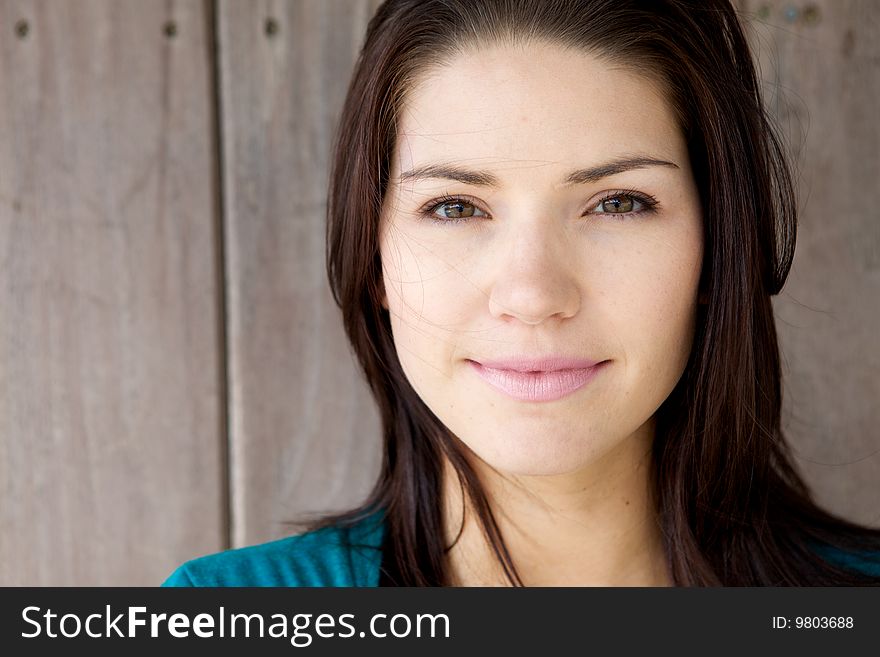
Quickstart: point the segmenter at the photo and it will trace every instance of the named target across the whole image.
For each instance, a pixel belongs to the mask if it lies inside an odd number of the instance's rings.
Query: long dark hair
[[[384,436],[384,457],[380,476],[366,503],[349,512],[325,518],[317,525],[350,524],[382,511],[386,525],[383,565],[386,580],[403,585],[443,585],[448,583],[441,498],[444,459],[450,462],[511,585],[521,583],[478,478],[463,455],[463,445],[426,406],[408,382],[397,357],[388,316],[381,303],[383,292],[378,242],[380,214],[395,145],[398,113],[408,89],[426,67],[444,62],[463,48],[479,43],[539,40],[580,48],[663,82],[686,140],[702,204],[705,242],[701,287],[707,302],[699,307],[693,348],[682,378],[657,413],[653,478],[669,569],[677,585],[846,585],[878,582],[877,578],[843,567],[826,555],[838,550],[851,553],[880,551],[880,530],[862,528],[818,508],[794,466],[780,427],[781,391],[779,353],[770,297],[782,289],[793,257],[796,228],[796,201],[783,149],[763,106],[751,56],[735,11],[727,0],[387,0],[372,18],[348,92],[336,138],[328,196],[327,269],[333,295],[342,312],[344,326],[380,410]]]

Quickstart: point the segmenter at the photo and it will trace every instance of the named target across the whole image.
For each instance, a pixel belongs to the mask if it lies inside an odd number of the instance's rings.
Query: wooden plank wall
[[[0,0],[0,321],[0,583],[6,585],[153,584],[181,554],[214,549],[226,541],[218,335],[217,216],[209,31],[204,2]],[[177,34],[171,38],[162,31],[166,21],[175,21]]]
[[[323,261],[324,199],[331,134],[366,23],[379,0],[76,0],[0,0],[0,584],[156,585],[183,559],[290,533],[283,521],[356,503],[371,484],[378,467],[378,417],[353,362],[327,287]],[[823,502],[843,515],[879,526],[880,355],[874,335],[880,316],[880,149],[874,118],[880,99],[880,7],[867,1],[741,2],[776,114],[799,162],[802,220],[799,247],[791,281],[776,305],[786,363],[786,423],[802,468]]]

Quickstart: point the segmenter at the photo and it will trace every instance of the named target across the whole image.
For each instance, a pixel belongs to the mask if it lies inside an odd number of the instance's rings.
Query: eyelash
[[[644,206],[641,210],[619,213],[593,213],[601,216],[610,217],[615,220],[622,221],[636,216],[657,212],[658,201],[651,195],[631,189],[625,189],[612,192],[598,200],[593,207],[597,207],[607,201],[620,197],[629,197]],[[461,202],[472,206],[485,212],[480,206],[467,196],[446,196],[432,200],[417,212],[422,218],[436,224],[454,224],[466,222],[475,219],[484,219],[489,217],[477,217],[441,218],[434,215],[435,211],[444,205],[456,202]]]

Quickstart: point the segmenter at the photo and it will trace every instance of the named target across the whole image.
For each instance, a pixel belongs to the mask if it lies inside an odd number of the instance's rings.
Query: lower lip
[[[573,393],[586,385],[598,372],[607,361],[602,362],[589,368],[540,372],[522,372],[489,368],[475,361],[467,361],[482,379],[500,391],[519,401],[544,402],[560,399]]]

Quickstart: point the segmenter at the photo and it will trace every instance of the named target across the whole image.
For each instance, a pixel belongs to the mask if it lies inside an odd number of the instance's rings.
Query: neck
[[[480,479],[504,541],[522,582],[527,586],[653,586],[670,584],[651,483],[653,426],[647,424],[613,450],[577,472],[555,475],[503,475],[468,451],[468,459]],[[444,513],[448,546],[462,532],[447,555],[451,584],[458,586],[505,586],[509,584],[470,504],[464,502],[457,475],[447,461],[444,477]]]

